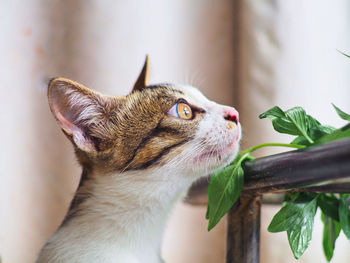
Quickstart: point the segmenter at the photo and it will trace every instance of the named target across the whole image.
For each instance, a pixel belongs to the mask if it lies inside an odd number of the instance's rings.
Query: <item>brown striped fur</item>
[[[179,100],[183,98],[183,92],[168,84],[164,84],[137,89],[125,97],[106,96],[93,91],[80,84],[64,78],[54,78],[49,85],[49,99],[52,111],[61,125],[64,132],[73,143],[79,160],[82,166],[88,170],[97,169],[104,174],[135,169],[142,169],[162,163],[163,157],[173,149],[184,144],[193,137],[202,115],[201,109],[196,109],[195,118],[191,120],[184,120],[166,115],[167,111]],[[78,129],[82,130],[85,141],[80,145],[73,139],[72,129],[67,128],[58,114],[62,114],[64,118]],[[84,112],[90,106],[91,110]]]

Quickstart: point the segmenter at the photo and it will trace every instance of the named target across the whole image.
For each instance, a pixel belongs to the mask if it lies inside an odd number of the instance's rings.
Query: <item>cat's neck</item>
[[[144,226],[153,224],[158,225],[164,216],[166,216],[175,203],[184,195],[183,189],[187,189],[191,182],[189,178],[179,178],[179,175],[173,176],[160,171],[152,170],[154,171],[131,172],[101,176],[93,176],[91,186],[88,179],[86,184],[78,189],[76,197],[86,198],[86,200],[78,201],[78,212],[77,216],[84,220],[88,218],[91,220],[107,220],[114,221],[115,226],[121,226],[125,229],[125,225],[131,226],[140,224]],[[133,229],[128,229],[129,234]],[[139,229],[136,233],[140,233]]]
[[[105,247],[100,245],[98,253],[104,253],[100,250],[106,249],[106,253],[120,253],[120,249],[134,253],[138,257],[145,257],[150,258],[149,262],[157,262],[154,257],[159,257],[163,232],[169,215],[176,202],[184,196],[183,189],[188,189],[191,183],[190,179],[177,175],[167,174],[161,171],[143,172],[116,174],[105,176],[98,176],[94,175],[92,181],[86,180],[77,192],[76,198],[77,204],[71,208],[65,221],[53,238],[61,238],[66,241],[65,235],[76,236],[78,240],[74,240],[79,244],[91,242],[105,243]],[[96,249],[94,244],[91,249]]]

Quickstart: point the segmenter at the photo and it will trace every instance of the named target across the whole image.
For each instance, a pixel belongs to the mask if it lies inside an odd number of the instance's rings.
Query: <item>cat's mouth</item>
[[[194,158],[194,160],[196,163],[210,160],[211,159],[215,159],[219,161],[229,158],[231,156],[235,156],[237,151],[236,149],[237,141],[233,141],[231,142],[225,146],[221,147],[222,148],[208,150],[203,152]]]

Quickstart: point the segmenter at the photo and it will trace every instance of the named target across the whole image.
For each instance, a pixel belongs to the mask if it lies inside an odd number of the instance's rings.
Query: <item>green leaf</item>
[[[290,143],[301,145],[310,146],[323,137],[334,132],[336,129],[330,126],[323,125],[317,120],[311,116],[306,114],[305,110],[300,107],[295,107],[283,112],[283,110],[276,106],[261,114],[258,118],[267,118],[271,119],[274,129],[279,132],[299,136]]]
[[[209,212],[210,208],[208,203],[207,208],[207,209],[205,217],[208,221],[209,218]]]
[[[295,144],[309,146],[315,144],[317,144],[317,140],[318,140],[324,136],[331,133],[336,130],[335,128],[330,126],[326,126],[319,124],[319,126],[313,126],[309,127],[309,131],[308,133],[310,137],[314,142],[313,144],[308,141],[304,136],[299,136],[292,141],[291,144]],[[311,124],[313,125],[317,124],[315,123]],[[311,125],[310,122],[309,125]]]
[[[334,127],[328,126],[320,125],[316,127],[310,127],[309,132],[309,136],[315,141],[316,141],[325,135],[329,134],[336,130]]]
[[[286,117],[285,114],[282,109],[277,106],[274,107],[263,113],[259,115],[259,118],[262,119],[267,117],[270,118],[284,118]]]
[[[320,122],[311,116],[309,115],[307,115],[306,118],[307,119],[308,127],[312,129],[313,128],[319,128],[317,127],[321,126]]]
[[[271,119],[274,129],[279,132],[294,135],[298,135],[298,132],[294,124],[289,120],[285,114],[279,107],[276,106],[263,113],[258,117],[261,119],[268,117],[267,118]]]
[[[284,203],[284,205],[279,211],[273,218],[269,226],[268,227],[268,231],[271,232],[281,232],[290,229],[293,224],[299,224],[301,219],[300,220],[300,215],[297,213],[301,210],[300,209],[297,205],[291,202],[286,202],[288,203]]]
[[[332,259],[334,253],[335,243],[340,233],[341,228],[339,222],[338,222],[334,220],[330,217],[323,213],[321,215],[322,222],[324,223],[323,236],[323,241],[322,241],[324,253],[328,262]]]
[[[350,195],[346,194],[342,194],[340,199],[339,212],[339,216],[341,228],[343,231],[346,237],[350,240],[350,199]]]
[[[340,117],[341,118],[344,120],[350,121],[350,115],[346,113],[341,110],[336,106],[333,104],[332,104],[335,109],[337,113]]]
[[[261,114],[258,118],[267,118],[271,119],[274,129],[279,132],[288,134],[292,135],[303,136],[309,143],[313,143],[313,140],[309,137],[308,132],[308,126],[312,124],[314,127],[318,122],[310,116],[308,118],[305,112],[301,107],[295,107],[284,112],[280,108],[276,106]]]
[[[314,217],[316,212],[317,205],[316,198],[310,202],[305,204],[303,210],[305,211],[299,213],[303,217],[299,224],[292,225],[290,229],[287,230],[287,234],[289,243],[295,258],[297,259],[300,258],[305,251],[307,249],[312,238],[312,233],[314,221]]]
[[[317,198],[315,197],[310,201],[311,194],[310,196],[299,196],[296,200],[292,201],[287,201],[278,213],[274,217],[271,222],[267,230],[271,232],[276,232],[287,231],[287,234],[290,246],[295,257],[295,258],[299,258],[304,252],[307,248],[311,240],[315,213],[316,213],[317,203]]]
[[[310,118],[308,118],[304,109],[300,107],[294,107],[294,108],[287,110],[285,114],[293,123],[296,127],[298,129],[299,133],[298,135],[302,135],[304,137],[311,143],[313,143],[313,140],[309,137],[308,132],[308,123],[310,122]],[[313,123],[315,119],[312,118],[312,123]]]
[[[297,200],[298,199],[304,198],[300,195],[304,195],[306,193],[298,192],[293,192],[291,193],[285,194],[283,199],[283,203]],[[313,199],[313,197],[309,197],[312,199]]]
[[[245,153],[245,155],[238,157],[236,162],[232,165],[228,166],[221,170],[214,172],[211,178],[208,188],[208,207],[211,208],[207,210],[209,220],[208,229],[209,232],[220,220],[229,210],[238,199],[243,188],[244,172],[241,166],[243,161],[250,155]]]
[[[339,222],[339,201],[335,196],[331,196],[326,194],[320,193],[322,194],[318,194],[317,204],[321,209],[324,214],[329,217]]]
[[[324,134],[329,134],[336,130],[337,129],[333,127],[328,125],[321,125],[317,128]]]
[[[313,145],[303,136],[299,136],[295,138],[291,143],[292,144],[303,145],[308,146]]]
[[[268,228],[268,232],[278,232],[285,231],[296,225],[300,224],[304,219],[304,212],[308,213],[309,211],[305,210],[305,208],[309,208],[307,205],[314,201],[316,202],[316,199],[314,195],[308,195],[302,194],[304,195],[297,195],[295,199],[287,198],[279,212],[274,216]]]
[[[329,142],[334,141],[345,138],[350,137],[350,124],[348,124],[343,127],[339,129],[334,130],[332,133],[322,136],[319,140],[316,141],[317,144],[325,143]]]

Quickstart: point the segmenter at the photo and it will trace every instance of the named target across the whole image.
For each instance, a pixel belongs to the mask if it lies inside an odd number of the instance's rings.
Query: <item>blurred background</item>
[[[244,134],[242,148],[269,141],[290,141],[289,137],[276,134],[268,121],[258,120],[257,115],[276,104],[285,109],[299,105],[322,122],[338,127],[343,124],[331,107],[332,102],[346,112],[350,112],[350,61],[335,50],[350,53],[350,2],[346,0],[297,0],[293,1],[273,0],[153,0],[149,1],[95,0],[26,0],[3,1],[0,11],[0,90],[0,135],[2,139],[0,153],[0,252],[4,263],[33,263],[41,247],[62,221],[80,178],[80,168],[75,160],[72,147],[55,122],[47,106],[46,91],[48,79],[57,75],[71,78],[103,93],[125,96],[131,89],[142,66],[146,54],[150,55],[151,83],[164,82],[194,84],[211,99],[221,103],[234,106],[240,111]],[[167,263],[199,263],[224,262],[225,250],[225,224],[224,220],[210,233],[206,232],[205,207],[179,204],[174,211],[166,233],[162,253]],[[266,229],[272,217],[278,210],[278,206],[264,205],[262,209],[261,242],[261,263],[297,262],[289,249],[286,233],[270,234]],[[326,262],[322,249],[322,227],[317,214],[311,246],[298,262]],[[343,235],[337,241],[333,263],[345,263],[350,261],[350,244]],[[258,153],[265,155],[273,152],[265,150]]]

